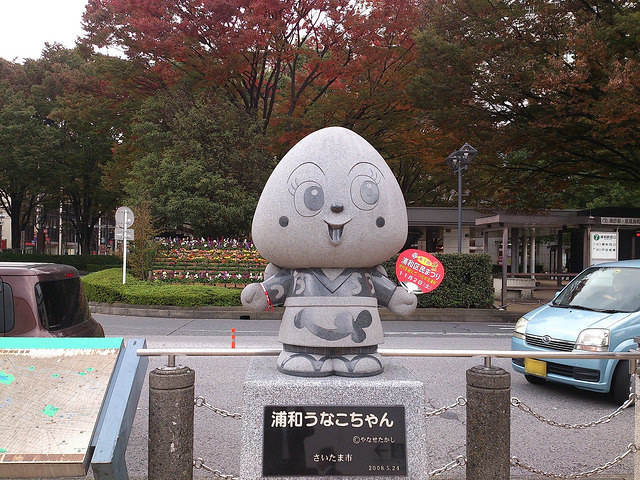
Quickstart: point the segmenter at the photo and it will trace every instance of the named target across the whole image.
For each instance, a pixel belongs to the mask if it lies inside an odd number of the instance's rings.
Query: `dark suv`
[[[0,262],[0,336],[53,337],[104,337],[104,330],[91,316],[78,271],[71,266],[54,264],[34,263]]]

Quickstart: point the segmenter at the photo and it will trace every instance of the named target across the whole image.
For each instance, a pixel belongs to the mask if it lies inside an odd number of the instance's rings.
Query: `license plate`
[[[524,358],[524,365],[525,373],[534,375],[542,377],[547,377],[547,362],[528,358]]]

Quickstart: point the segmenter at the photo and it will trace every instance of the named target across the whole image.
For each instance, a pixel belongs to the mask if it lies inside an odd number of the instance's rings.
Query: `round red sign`
[[[432,255],[424,251],[413,249],[409,249],[401,253],[398,258],[396,264],[396,275],[399,281],[409,292],[418,293],[425,293],[433,290],[439,286],[443,279],[445,272],[442,263]]]

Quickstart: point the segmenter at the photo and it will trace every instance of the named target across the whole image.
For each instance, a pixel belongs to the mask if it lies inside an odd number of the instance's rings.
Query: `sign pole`
[[[458,215],[457,223],[458,231],[458,253],[462,253],[462,166],[461,162],[458,162]]]
[[[126,284],[126,274],[127,252],[128,229],[133,225],[135,217],[134,213],[129,207],[122,206],[117,209],[115,215],[116,226],[114,234],[116,240],[120,239],[120,235],[122,235],[123,247],[123,267],[122,284]],[[134,238],[134,230],[131,228],[131,233],[132,241]]]
[[[123,240],[123,273],[122,280],[123,286],[126,282],[126,273],[127,251],[127,229],[128,217],[128,213],[126,210],[124,213],[124,223],[123,227],[124,231]]]

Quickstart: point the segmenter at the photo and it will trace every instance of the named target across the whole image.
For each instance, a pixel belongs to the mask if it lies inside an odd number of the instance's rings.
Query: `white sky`
[[[75,39],[83,33],[81,23],[87,0],[0,0],[0,58],[21,62],[26,58],[39,58],[46,42],[53,43],[57,42],[71,49],[75,43]]]

